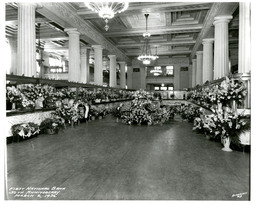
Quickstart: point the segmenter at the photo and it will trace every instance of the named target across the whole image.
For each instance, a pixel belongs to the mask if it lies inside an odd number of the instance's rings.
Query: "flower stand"
[[[223,138],[222,140],[224,148],[221,149],[224,151],[231,152],[232,150],[231,148],[230,150],[230,145],[231,141],[229,137],[225,137],[227,138]]]
[[[12,104],[12,110],[16,110],[16,103],[14,101]]]

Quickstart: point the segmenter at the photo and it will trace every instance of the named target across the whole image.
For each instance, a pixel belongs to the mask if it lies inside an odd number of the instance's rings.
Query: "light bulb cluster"
[[[127,2],[85,2],[85,6],[94,11],[98,13],[100,17],[104,19],[106,24],[104,28],[105,28],[106,32],[109,28],[108,23],[109,19],[112,19],[116,13],[120,13],[128,9],[129,3]]]

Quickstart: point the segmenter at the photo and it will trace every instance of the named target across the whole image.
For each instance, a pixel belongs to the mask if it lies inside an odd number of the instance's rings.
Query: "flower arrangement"
[[[135,91],[132,96],[134,99],[140,99],[145,98],[146,99],[147,98],[149,93],[143,90],[137,90],[139,91]]]
[[[247,93],[246,87],[241,79],[235,79],[227,77],[219,84],[215,85],[208,85],[207,87],[199,88],[196,90],[190,91],[188,94],[188,99],[200,104],[201,105],[206,107],[210,107],[216,105],[220,103],[224,106],[232,107],[233,102],[234,100],[237,104],[241,104]]]
[[[9,87],[11,86],[7,86],[6,91],[7,89],[6,95],[7,99],[12,103],[20,103],[22,99],[22,97],[21,93],[19,89],[13,86]]]
[[[179,109],[178,107],[178,112],[182,118],[183,120],[187,120],[189,122],[194,122],[194,119],[198,117],[203,114],[202,109],[200,107],[196,107],[190,104],[186,105],[182,105]]]
[[[40,126],[40,130],[44,132],[46,132],[47,129],[48,131],[48,129],[53,131],[54,132],[58,132],[60,128],[61,129],[65,127],[65,120],[62,118],[58,116],[54,115],[50,118],[47,118],[41,122]]]
[[[13,136],[23,137],[21,138],[25,139],[23,138],[28,138],[37,134],[39,134],[40,130],[39,125],[38,125],[34,123],[31,122],[27,123],[22,123],[13,125],[11,128]]]
[[[54,114],[57,116],[62,118],[69,123],[73,122],[77,122],[79,120],[80,116],[78,110],[75,106],[71,106],[66,104],[63,104],[63,106],[57,108]]]
[[[224,81],[223,80],[219,87],[219,91],[218,93],[220,100],[221,103],[225,105],[230,105],[233,100],[234,100],[239,104],[243,103],[242,102],[242,101],[247,94],[246,88],[242,80],[239,80],[229,79],[227,76]]]
[[[194,124],[193,130],[198,130],[204,133],[209,134],[214,138],[217,140],[223,140],[227,138],[231,138],[229,139],[235,144],[240,144],[239,137],[241,133],[250,129],[250,121],[246,119],[245,118],[243,113],[236,115],[232,112],[219,110],[214,113],[215,114],[202,116],[200,117],[195,119]]]
[[[168,120],[170,119],[171,108],[166,106],[160,108],[160,106],[154,103],[150,100],[147,95],[141,95],[141,94],[141,90],[137,96],[132,102],[124,104],[120,104],[114,111],[114,116],[119,117],[120,117],[123,122],[127,124],[132,124],[141,125],[145,124],[150,125],[162,124]],[[147,92],[142,92],[144,94]],[[146,96],[147,96],[145,99],[144,97]],[[141,96],[143,96],[143,97],[142,99]]]

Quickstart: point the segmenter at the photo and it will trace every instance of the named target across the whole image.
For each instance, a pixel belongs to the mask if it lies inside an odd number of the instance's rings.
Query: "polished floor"
[[[41,200],[45,199],[56,200],[93,200],[97,199],[110,200],[234,200],[250,200],[250,154],[246,152],[225,152],[221,150],[221,144],[206,139],[203,135],[192,132],[192,124],[183,121],[178,117],[162,126],[129,126],[116,121],[113,117],[108,116],[103,119],[81,124],[73,128],[68,128],[57,135],[43,135],[18,143],[7,144],[7,186],[6,199],[22,200],[27,199]]]

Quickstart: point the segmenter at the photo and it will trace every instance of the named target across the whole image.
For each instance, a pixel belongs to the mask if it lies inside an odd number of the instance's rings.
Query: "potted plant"
[[[51,118],[47,118],[41,122],[40,127],[41,130],[46,134],[56,134],[60,131],[59,130],[65,127],[65,120],[63,118],[56,116],[55,116]]]
[[[20,137],[24,138],[23,139],[32,137],[38,135],[40,131],[39,125],[38,125],[34,123],[30,122],[28,123],[21,123],[13,125],[11,128],[13,136],[13,142],[18,142],[20,141]]]

